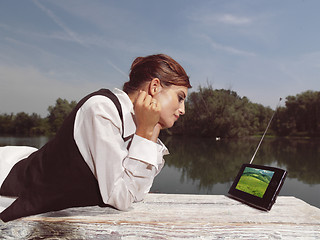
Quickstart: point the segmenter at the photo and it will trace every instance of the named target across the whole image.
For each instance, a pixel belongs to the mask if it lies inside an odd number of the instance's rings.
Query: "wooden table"
[[[29,217],[6,223],[0,222],[0,239],[187,239],[297,239],[320,239],[320,210],[294,197],[280,196],[270,212],[266,212],[255,209],[221,195],[193,195],[159,194],[149,194],[144,201],[133,205],[132,209],[124,212],[109,208],[90,207],[82,208],[76,208]]]

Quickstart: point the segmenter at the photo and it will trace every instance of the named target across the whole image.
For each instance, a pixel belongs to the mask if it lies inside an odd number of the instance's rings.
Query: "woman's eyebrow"
[[[181,92],[183,96],[183,98],[186,98],[186,95],[184,91],[180,90],[180,94]]]

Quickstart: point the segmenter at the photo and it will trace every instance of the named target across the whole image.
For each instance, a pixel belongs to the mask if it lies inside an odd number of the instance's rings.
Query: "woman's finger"
[[[149,105],[150,105],[152,100],[152,96],[151,95],[147,95],[144,100],[144,106],[149,107]]]
[[[156,99],[152,98],[152,99],[150,103],[151,108],[156,109],[157,108],[157,104],[158,104]]]
[[[148,94],[144,91],[140,91],[135,101],[136,104],[141,105],[144,101],[147,95]]]

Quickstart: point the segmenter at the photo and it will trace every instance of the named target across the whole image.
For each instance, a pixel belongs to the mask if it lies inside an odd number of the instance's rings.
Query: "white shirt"
[[[124,142],[122,138],[122,126],[119,114],[114,104],[109,98],[100,95],[92,97],[86,101],[78,111],[76,115],[74,129],[74,138],[81,154],[98,181],[100,192],[104,203],[113,206],[118,209],[124,210],[130,207],[133,202],[143,200],[144,196],[149,192],[154,178],[160,171],[164,164],[163,155],[168,154],[168,150],[159,139],[157,143],[135,135],[136,127],[134,120],[134,114],[133,105],[127,94],[119,89],[115,89],[114,93],[118,98],[122,107],[124,128],[124,137],[132,136],[128,141]],[[0,186],[13,165],[18,161],[26,157],[34,151],[34,148],[20,147],[2,147],[0,150]],[[8,198],[0,197],[0,207],[4,205],[8,206]],[[11,157],[10,152],[15,152],[18,157]],[[2,168],[4,164],[6,167]]]

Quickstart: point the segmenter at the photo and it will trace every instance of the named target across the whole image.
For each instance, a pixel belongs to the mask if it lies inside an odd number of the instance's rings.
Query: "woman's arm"
[[[76,142],[83,157],[98,180],[100,190],[104,203],[109,204],[119,209],[124,210],[131,206],[132,202],[141,200],[150,190],[154,177],[160,170],[163,165],[163,160],[162,156],[166,149],[163,145],[153,142],[135,134],[128,150],[121,136],[121,121],[117,110],[113,102],[108,98],[99,96],[89,99],[77,113],[74,133]]]

